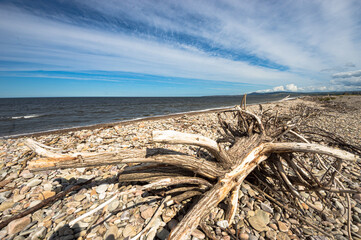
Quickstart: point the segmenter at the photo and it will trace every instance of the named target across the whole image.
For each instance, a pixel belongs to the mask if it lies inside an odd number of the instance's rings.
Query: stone
[[[99,200],[103,200],[106,196],[106,193],[104,192],[102,193],[100,193],[98,197],[99,197]]]
[[[205,234],[201,231],[197,229],[195,229],[191,234],[192,236],[198,239],[205,239]]]
[[[220,239],[223,240],[231,240],[230,236],[226,235],[227,236],[224,236]]]
[[[49,198],[55,196],[56,193],[52,191],[44,191],[40,193],[39,196],[39,200],[44,200]]]
[[[220,220],[222,221],[217,221],[217,226],[218,226],[223,229],[226,229],[229,225],[228,221],[226,220]]]
[[[258,240],[258,237],[252,234],[249,235],[249,240]]]
[[[102,184],[98,186],[97,185],[96,189],[95,189],[98,194],[100,194],[106,192],[106,191],[108,188],[109,184]]]
[[[171,208],[167,208],[162,214],[162,218],[165,223],[169,222],[176,214],[176,212]]]
[[[164,240],[166,240],[168,237],[170,233],[166,228],[160,228],[160,229],[157,233],[156,235],[159,239]]]
[[[287,233],[279,232],[277,234],[277,240],[290,240],[290,239]]]
[[[268,239],[275,240],[277,239],[277,235],[275,231],[271,229],[266,232],[266,236]]]
[[[46,191],[51,191],[52,189],[52,185],[49,183],[45,183],[47,184],[43,184],[43,189]]]
[[[353,207],[353,210],[359,214],[361,214],[361,209],[357,207]]]
[[[11,235],[19,232],[23,230],[26,226],[30,224],[31,220],[30,217],[25,217],[18,219],[11,222],[9,224],[7,230],[8,228],[8,234]]]
[[[359,232],[360,228],[357,226],[353,224],[351,224],[351,231],[356,233]]]
[[[276,224],[272,223],[271,224],[270,222],[269,227],[275,230],[276,232],[278,229],[278,228]]]
[[[25,197],[25,195],[21,194],[15,194],[13,197],[13,201],[16,202],[18,202],[24,199]]]
[[[244,233],[240,234],[240,240],[249,240],[250,238],[248,233]]]
[[[130,212],[128,210],[124,212],[123,212],[120,217],[120,220],[123,221],[129,220],[130,216]]]
[[[108,211],[111,212],[117,209],[120,203],[119,200],[115,200],[111,202],[108,206]]]
[[[177,226],[178,222],[176,219],[171,219],[167,224],[170,230],[171,230]]]
[[[124,229],[123,231],[123,235],[126,239],[126,237],[131,237],[135,236],[137,232],[136,233],[136,228],[132,225],[128,224]]]
[[[86,196],[82,194],[78,194],[74,196],[74,200],[79,202],[83,200]]]
[[[274,215],[274,219],[277,221],[280,220],[281,214],[278,212],[277,211]]]
[[[37,205],[43,201],[41,200],[34,200],[36,201],[32,201],[29,206],[29,208],[33,207]]]
[[[27,183],[28,188],[29,187],[33,187],[38,185],[43,182],[42,181],[41,179],[33,179],[31,180]]]
[[[278,221],[278,226],[280,231],[283,232],[288,232],[289,228],[287,224],[281,221]]]
[[[109,240],[113,240],[118,239],[118,230],[117,226],[113,225],[111,226],[110,226],[105,235],[105,238],[103,239]]]
[[[30,239],[33,240],[37,240],[44,239],[46,235],[47,231],[47,228],[43,226],[44,227],[40,227],[35,230],[30,236]]]
[[[34,176],[35,175],[28,170],[24,170],[20,175],[22,177],[26,179],[33,178]]]
[[[12,192],[10,191],[3,191],[5,192],[1,192],[0,195],[0,203],[1,203],[7,200],[8,197],[9,199],[9,195],[10,196]]]
[[[0,239],[5,239],[5,237],[7,234],[7,229],[6,228],[2,230],[0,230]]]
[[[269,215],[268,213],[262,210],[259,209],[255,211],[255,215],[251,217],[248,218],[248,220],[251,226],[256,230],[260,232],[268,230],[268,228],[267,226],[270,220]]]
[[[149,207],[147,208],[141,212],[141,217],[146,220],[147,219],[151,218],[153,215],[156,209],[152,207]]]
[[[341,204],[343,203],[341,203],[337,200],[334,201],[336,208],[340,210],[342,214],[345,212],[344,206]]]
[[[3,202],[0,206],[0,211],[2,212],[10,208],[14,205],[14,202],[10,201],[7,201]]]
[[[358,193],[353,195],[353,199],[361,201],[361,193]]]
[[[273,210],[269,205],[262,203],[260,205],[262,210],[263,210],[271,214],[273,214]]]

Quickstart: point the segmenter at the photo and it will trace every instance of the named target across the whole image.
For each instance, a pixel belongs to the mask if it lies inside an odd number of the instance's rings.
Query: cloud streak
[[[361,58],[357,50],[361,48],[360,16],[361,4],[357,1],[317,1],[304,3],[291,1],[268,2],[262,1],[241,2],[232,0],[216,1],[145,1],[111,0],[99,2],[94,0],[82,1],[19,1],[0,2],[0,32],[3,37],[0,42],[0,71],[68,71],[72,72],[87,71],[128,72],[165,77],[266,85],[271,89],[281,86],[292,91],[298,91],[312,85],[321,86],[327,85],[332,77],[331,83],[339,85],[345,83],[334,79],[358,76],[348,76],[342,77],[342,73],[335,73],[336,69],[355,67],[361,68]],[[67,79],[64,75],[57,78]]]

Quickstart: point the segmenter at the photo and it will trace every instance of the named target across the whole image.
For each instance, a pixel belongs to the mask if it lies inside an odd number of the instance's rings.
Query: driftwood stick
[[[220,148],[216,141],[200,135],[183,133],[175,131],[169,131],[153,131],[152,136],[153,134],[153,141],[155,142],[171,144],[180,144],[193,145],[205,148],[223,165],[227,168],[231,166],[233,162],[230,156]]]
[[[69,223],[70,228],[71,227],[76,223],[98,211],[106,206],[116,199],[118,196],[119,198],[118,194],[114,196],[105,202],[101,204],[97,207],[88,212],[73,220]]]
[[[226,219],[230,225],[233,223],[235,215],[238,209],[238,202],[240,187],[242,185],[237,185],[239,186],[235,186],[231,191],[230,195],[226,212]]]
[[[243,110],[246,110],[246,100],[247,94],[244,94],[243,98],[242,99],[241,106]]]
[[[75,157],[62,155],[61,157],[53,158],[43,158],[29,162],[28,167],[33,171],[39,171],[72,168],[87,167],[91,167],[114,164],[127,163],[162,163],[176,166],[193,171],[193,172],[211,179],[215,179],[219,176],[221,176],[226,172],[216,163],[202,159],[187,155],[180,154],[158,155],[146,157],[148,155],[146,150],[123,150],[116,153],[101,153],[90,156],[81,156]]]
[[[213,231],[212,233],[211,227],[207,225],[205,221],[202,221],[200,224],[200,226],[203,231],[209,239],[214,240],[218,240],[218,238],[214,233]]]
[[[249,115],[253,117],[254,117],[257,122],[262,133],[265,133],[265,130],[262,122],[260,118],[260,117],[253,113],[245,110],[242,110],[239,106],[235,107],[242,113],[248,114]]]
[[[151,228],[153,224],[157,217],[161,214],[163,209],[166,205],[165,203],[172,197],[168,196],[164,198],[150,220],[147,224],[137,235],[130,239],[132,240],[136,240],[142,236],[146,231]]]
[[[352,240],[351,229],[351,222],[352,216],[351,205],[350,194],[348,193],[344,193],[346,194],[347,206],[347,225],[348,239],[351,240]],[[338,185],[343,189],[341,190],[346,190],[343,184],[340,180],[336,178],[335,180]]]
[[[35,141],[31,139],[26,139],[24,143],[24,144],[39,155],[41,156],[45,156],[54,158],[58,158],[63,157],[63,155],[58,153],[55,153],[51,151],[44,149],[46,148],[50,148],[47,146],[42,144]]]
[[[278,170],[280,175],[290,191],[292,195],[293,195],[312,208],[318,211],[322,211],[324,209],[321,209],[316,206],[305,199],[299,194],[290,181],[287,176],[282,165],[281,161],[274,161],[275,164]]]
[[[316,153],[323,154],[342,159],[349,161],[354,161],[360,163],[361,163],[361,158],[358,156],[346,151],[329,147],[324,146],[322,145],[310,143],[301,143],[292,142],[288,143],[265,143],[264,146],[264,152],[284,153],[287,152],[295,152]]]

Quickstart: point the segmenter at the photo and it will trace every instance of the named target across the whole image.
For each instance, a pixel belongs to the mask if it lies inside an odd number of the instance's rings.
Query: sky
[[[102,0],[0,0],[0,97],[50,97],[73,96],[183,96],[234,95],[253,92],[292,91],[296,92],[361,90],[361,1],[357,0],[297,0],[256,0],[252,1],[234,0],[158,0]]]

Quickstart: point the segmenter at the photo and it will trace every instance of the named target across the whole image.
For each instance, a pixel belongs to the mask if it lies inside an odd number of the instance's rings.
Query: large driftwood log
[[[81,167],[92,167],[111,164],[130,163],[140,164],[125,169],[118,179],[123,182],[134,181],[141,181],[150,182],[142,189],[160,189],[168,187],[165,191],[165,195],[172,195],[170,202],[176,202],[202,194],[199,199],[170,233],[169,239],[187,239],[194,230],[200,225],[211,239],[216,238],[207,230],[205,220],[209,211],[223,201],[227,204],[226,219],[231,225],[238,208],[239,189],[245,178],[254,172],[254,178],[259,179],[261,174],[265,175],[259,182],[272,190],[272,186],[279,190],[267,194],[279,194],[283,191],[287,191],[284,196],[294,196],[289,200],[292,209],[298,209],[302,202],[320,212],[321,209],[302,197],[297,186],[301,185],[309,191],[314,191],[316,195],[321,197],[325,208],[330,204],[318,191],[328,191],[334,194],[351,193],[360,192],[354,189],[346,189],[335,176],[339,169],[330,169],[321,177],[315,176],[303,160],[305,153],[320,156],[328,156],[329,162],[321,164],[333,166],[330,162],[339,159],[360,164],[361,159],[357,151],[351,151],[359,148],[349,145],[341,144],[333,146],[348,146],[348,148],[340,149],[329,147],[308,141],[300,134],[296,133],[293,129],[302,127],[302,120],[307,119],[305,108],[299,109],[297,114],[291,113],[292,117],[261,109],[260,113],[251,112],[246,109],[244,98],[244,106],[238,106],[233,110],[229,110],[218,113],[219,120],[223,130],[224,138],[216,141],[203,136],[172,131],[153,131],[153,142],[172,144],[182,144],[198,146],[207,150],[213,158],[213,161],[181,153],[163,149],[125,150],[114,153],[75,153],[66,155],[54,152],[58,149],[47,147],[31,140],[26,141],[26,145],[43,158],[38,159],[29,163],[29,168],[35,171]],[[322,233],[329,235],[327,231],[305,221],[309,225]],[[231,144],[230,149],[226,151],[221,142],[227,142]],[[327,181],[338,183],[340,189],[330,186]],[[304,142],[290,141],[292,137],[299,139]],[[294,215],[303,211],[291,211]],[[306,219],[301,216],[296,216],[300,219]]]

